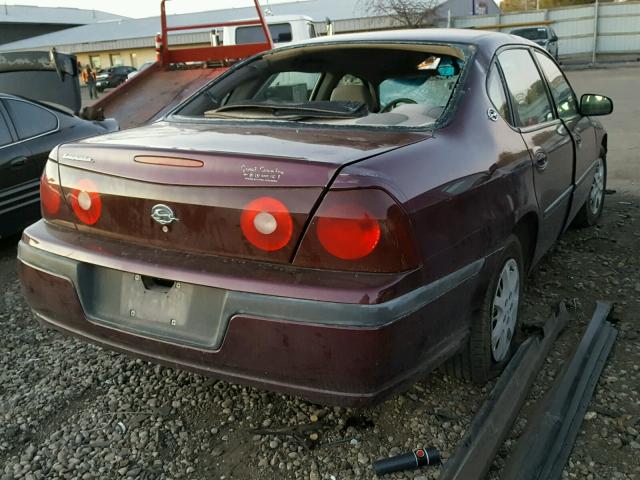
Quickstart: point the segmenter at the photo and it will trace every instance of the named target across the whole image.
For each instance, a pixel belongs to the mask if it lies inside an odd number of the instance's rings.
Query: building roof
[[[121,16],[97,10],[72,8],[54,7],[42,7],[22,5],[10,5],[4,4],[0,6],[0,23],[60,24],[61,25],[82,25],[104,21],[125,18]]]
[[[55,47],[62,52],[96,51],[103,50],[146,47],[153,46],[153,39],[156,33],[160,31],[160,16],[155,16],[139,19],[120,19],[80,26],[1,45],[0,51],[27,50]],[[315,21],[322,21],[326,18],[336,20],[361,17],[364,13],[360,0],[299,0],[262,6],[264,10],[274,15],[307,15]],[[253,6],[252,6],[236,8],[215,10],[185,14],[168,15],[168,25],[173,26],[220,22],[258,17]],[[171,43],[199,43],[203,41],[202,37],[203,33],[191,33],[173,33]]]

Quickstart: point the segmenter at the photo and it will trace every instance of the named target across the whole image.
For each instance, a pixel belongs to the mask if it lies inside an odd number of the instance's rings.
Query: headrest
[[[332,101],[354,101],[362,103],[366,105],[369,111],[373,111],[375,106],[373,99],[367,87],[363,85],[353,84],[347,85],[338,85],[332,92],[330,99]]]

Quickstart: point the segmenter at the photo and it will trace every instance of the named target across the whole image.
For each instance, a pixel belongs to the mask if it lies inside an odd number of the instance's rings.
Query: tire
[[[519,314],[522,297],[525,274],[522,246],[517,236],[511,234],[506,241],[496,269],[492,274],[484,295],[481,309],[473,314],[468,342],[458,354],[447,362],[444,367],[445,373],[478,383],[483,383],[501,373],[514,353],[521,339],[520,322]],[[510,314],[502,318],[505,322],[499,322],[507,329],[502,329],[505,335],[499,336],[495,317],[500,318],[500,308],[494,304],[506,302]],[[499,342],[494,341],[500,336]],[[511,285],[507,285],[509,278]]]
[[[589,193],[587,198],[573,221],[573,225],[579,228],[583,228],[590,227],[598,223],[602,215],[605,197],[607,173],[606,154],[604,150],[601,150]]]

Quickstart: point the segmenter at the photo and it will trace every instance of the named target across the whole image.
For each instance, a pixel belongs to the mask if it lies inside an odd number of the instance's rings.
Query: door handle
[[[10,161],[10,167],[13,168],[19,168],[25,165],[26,161],[28,160],[26,156],[21,156],[15,158]]]
[[[543,150],[539,150],[534,154],[535,160],[534,160],[536,168],[540,171],[544,171],[547,167],[549,162],[548,163],[548,158],[547,153]]]

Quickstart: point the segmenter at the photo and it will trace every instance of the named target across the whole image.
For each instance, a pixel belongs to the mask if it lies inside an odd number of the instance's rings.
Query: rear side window
[[[18,134],[18,136],[21,140],[26,139],[52,131],[56,129],[58,123],[57,118],[54,114],[43,108],[27,102],[15,100],[6,100],[5,103]]]
[[[236,44],[264,43],[266,41],[262,27],[259,25],[254,26],[238,27],[236,30]],[[290,23],[284,23],[282,24],[273,24],[269,25],[269,30],[274,43],[292,42],[292,31]]]
[[[553,110],[548,98],[544,82],[528,50],[520,49],[513,49],[502,52],[498,57],[512,101],[516,126],[527,127],[544,123],[554,119]]]
[[[571,87],[558,67],[552,60],[542,53],[536,52],[535,54],[548,83],[558,111],[558,114],[564,121],[575,117],[578,115],[578,106],[576,97]]]
[[[5,121],[0,111],[0,146],[4,146],[12,143],[12,138],[8,126]]]
[[[487,83],[487,89],[489,97],[495,108],[505,120],[509,121],[508,104],[507,99],[499,73],[496,65],[494,64],[490,71]]]

